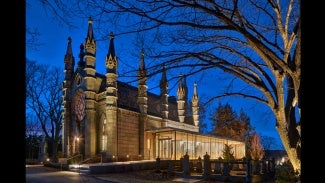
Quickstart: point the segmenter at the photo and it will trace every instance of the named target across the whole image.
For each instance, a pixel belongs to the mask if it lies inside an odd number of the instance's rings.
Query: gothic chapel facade
[[[109,46],[107,55],[105,59],[106,73],[102,74],[96,72],[96,41],[94,36],[91,17],[89,18],[87,35],[84,42],[80,47],[79,60],[75,69],[75,61],[72,52],[71,38],[68,38],[67,50],[64,59],[65,68],[64,72],[65,78],[62,86],[63,92],[63,108],[62,131],[63,153],[65,157],[70,157],[80,152],[86,159],[102,154],[106,158],[112,160],[130,159],[130,160],[163,158],[164,159],[178,159],[188,152],[191,159],[201,157],[207,152],[213,158],[221,157],[225,142],[235,147],[235,157],[242,158],[245,154],[245,146],[244,142],[199,134],[199,119],[198,106],[199,98],[195,82],[190,107],[188,103],[186,80],[185,76],[180,75],[179,83],[176,97],[168,95],[168,82],[164,66],[160,82],[160,94],[158,95],[147,91],[147,73],[144,58],[144,53],[142,52],[139,60],[138,83],[137,87],[118,81],[117,69],[118,61],[114,46],[114,36],[111,32]]]

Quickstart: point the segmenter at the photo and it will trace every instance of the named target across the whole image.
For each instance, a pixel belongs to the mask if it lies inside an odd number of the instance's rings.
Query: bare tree
[[[114,27],[117,35],[134,33],[138,34],[142,33],[146,35],[147,43],[159,44],[146,47],[147,55],[151,55],[160,62],[148,69],[159,69],[163,61],[168,70],[181,67],[189,70],[187,76],[209,70],[221,70],[241,80],[248,87],[237,90],[233,87],[225,91],[221,95],[217,94],[211,100],[227,96],[239,96],[252,99],[268,106],[275,116],[276,122],[276,128],[286,151],[295,170],[300,174],[300,135],[297,130],[297,122],[300,118],[298,111],[300,99],[301,63],[301,47],[300,0],[288,0],[280,1],[268,0],[264,1],[258,0],[233,1],[213,0],[156,0],[152,1],[136,0],[112,0],[108,1],[86,0],[81,0],[73,2],[67,7],[71,13],[90,16],[102,27]],[[103,28],[107,39],[109,31]],[[71,11],[75,7],[75,11]]]
[[[40,48],[39,47],[43,45],[39,40],[40,34],[40,33],[37,28],[33,29],[32,29],[28,27],[26,27],[26,48],[30,49],[32,52],[32,50],[36,51]]]
[[[30,112],[26,114],[26,120],[25,135],[27,136],[31,135],[32,136],[37,135],[41,135],[42,133],[42,131],[40,125],[34,115]]]
[[[61,72],[63,72],[58,68],[51,68],[46,65],[37,64],[36,62],[28,61],[26,63],[26,109],[32,111],[36,117],[42,130],[49,145],[49,155],[54,157],[56,153],[58,148],[58,144],[60,140],[60,135],[62,127],[61,121],[62,117],[62,96],[61,85],[63,80]]]
[[[27,50],[29,49],[31,51],[38,51],[39,47],[43,45],[43,43],[41,43],[39,37],[40,39],[40,34],[39,30],[35,27],[31,28],[30,26],[26,25],[26,30],[25,35],[26,33],[25,41]],[[26,8],[29,8],[31,5],[28,0],[27,2],[26,0]]]
[[[270,150],[276,146],[276,141],[274,137],[268,136],[260,136],[261,138],[261,142],[262,144],[264,149],[266,150]]]
[[[36,157],[38,154],[39,147],[41,140],[41,136],[42,132],[40,126],[40,124],[36,121],[38,120],[34,118],[32,114],[28,114],[29,117],[26,119],[25,134],[25,140],[26,158],[29,159],[35,159],[35,155]]]

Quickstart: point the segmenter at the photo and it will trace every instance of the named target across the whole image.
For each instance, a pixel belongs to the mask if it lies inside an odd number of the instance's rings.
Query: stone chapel
[[[235,157],[240,158],[245,157],[245,143],[243,142],[199,133],[199,99],[196,82],[193,86],[193,95],[190,103],[187,95],[188,91],[186,76],[180,75],[176,96],[169,96],[168,89],[168,81],[165,67],[163,65],[160,83],[160,94],[155,94],[147,91],[147,72],[145,64],[144,52],[142,51],[139,58],[138,81],[138,87],[119,81],[117,72],[118,58],[114,46],[114,36],[111,32],[108,51],[105,59],[106,73],[98,73],[95,68],[96,58],[96,42],[93,30],[93,21],[89,17],[88,28],[84,42],[80,47],[79,59],[76,64],[72,51],[72,41],[69,36],[67,48],[64,58],[64,81],[62,87],[63,91],[62,134],[63,153],[65,157],[70,157],[78,153],[82,154],[84,158],[90,158],[101,154],[106,158],[113,161],[126,160],[146,160],[158,158],[165,159],[178,159],[187,153],[191,159],[202,157],[206,152],[213,158],[221,157],[225,142],[234,146]]]

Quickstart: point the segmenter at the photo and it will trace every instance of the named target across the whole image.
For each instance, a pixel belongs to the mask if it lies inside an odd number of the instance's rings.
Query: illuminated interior
[[[204,135],[197,133],[181,131],[177,130],[170,129],[168,130],[154,131],[155,148],[156,147],[154,155],[162,159],[172,159],[177,160],[184,156],[187,153],[190,159],[196,159],[200,156],[203,160],[203,157],[206,153],[210,155],[210,159],[216,159],[220,157],[222,158],[223,150],[225,144],[231,145],[235,158],[238,159],[245,157],[245,143],[240,141],[236,141],[218,137],[210,135]]]

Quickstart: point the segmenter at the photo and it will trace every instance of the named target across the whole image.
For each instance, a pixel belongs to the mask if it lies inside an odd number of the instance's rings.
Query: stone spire
[[[107,54],[105,63],[107,72],[110,73],[115,73],[116,75],[117,71],[117,61],[118,63],[117,58],[115,52],[114,39],[114,35],[111,31],[110,36],[110,41],[109,45],[108,54]]]
[[[84,68],[85,66],[84,58],[85,54],[84,49],[84,45],[82,44],[80,44],[80,50],[79,55],[78,68]]]
[[[69,106],[70,107],[72,102],[71,91],[71,87],[73,78],[72,77],[74,73],[74,65],[75,63],[74,58],[72,52],[72,47],[71,42],[72,44],[72,40],[69,36],[68,41],[68,43],[65,56],[64,57],[64,81],[62,85],[63,96],[63,100],[62,121],[62,141],[64,145],[62,151],[65,156],[70,155],[69,149],[66,148],[69,143],[69,134],[70,136],[69,128],[71,124],[71,110],[69,110]]]
[[[160,88],[163,89],[161,88],[165,89],[167,87],[168,89],[168,83],[167,79],[166,72],[165,64],[163,64],[162,72],[162,76],[160,82]]]
[[[199,104],[198,106],[199,100],[197,90],[197,84],[195,81],[194,85],[194,89],[192,99],[192,107],[193,121],[195,126],[198,126],[199,120]]]
[[[144,50],[142,49],[140,57],[140,61],[139,70],[145,71],[146,69],[145,68],[144,55]]]
[[[118,135],[116,129],[118,128],[117,121],[117,103],[118,99],[117,90],[118,92],[117,85],[117,63],[118,61],[115,52],[114,41],[114,37],[113,33],[110,33],[110,40],[108,52],[106,56],[105,62],[106,68],[106,105],[107,137],[107,147],[111,147],[107,152],[107,156],[111,158],[112,158],[117,155],[118,151],[117,145],[118,143]]]
[[[179,76],[179,82],[177,92],[177,98],[178,96],[177,103],[178,115],[179,121],[183,123],[185,118],[185,90],[183,82],[183,76],[181,73]]]
[[[95,72],[96,74],[95,66],[96,56],[95,58],[96,48],[96,42],[95,40],[92,26],[93,22],[91,18],[89,18],[88,21],[88,28],[87,35],[84,42],[85,50],[84,56],[85,66],[84,70],[85,70],[87,77],[89,77],[89,79],[87,82],[91,88],[89,88],[89,90],[94,91],[94,85],[90,83],[96,82],[95,81]]]
[[[110,32],[110,38],[109,51],[108,52],[110,56],[115,57],[116,56],[115,53],[114,39],[114,35],[113,32]]]
[[[108,52],[107,54],[105,63],[106,67],[106,75],[105,73],[106,79],[106,83],[107,89],[106,87],[107,99],[107,104],[108,106],[117,107],[117,58],[115,54],[114,41],[114,36],[112,32],[110,35],[110,40]]]
[[[147,77],[147,73],[145,67],[144,56],[144,52],[142,49],[140,57],[140,61],[138,73],[138,102],[140,110],[140,112],[146,114],[147,112],[147,83],[146,85]]]
[[[139,155],[150,156],[150,149],[148,153],[148,147],[149,149],[150,145],[148,146],[147,140],[149,137],[148,138],[148,133],[145,132],[147,128],[147,120],[148,122],[147,115],[147,107],[148,109],[147,100],[148,102],[147,93],[147,72],[145,67],[144,54],[145,54],[143,48],[140,55],[140,60],[138,72],[138,97],[137,101],[139,106],[140,112],[139,119],[138,117],[139,125]]]
[[[86,129],[80,138],[85,140],[80,144],[81,148],[85,150],[85,156],[83,157],[88,157],[96,151],[96,144],[92,143],[96,140],[97,136],[97,132],[92,132],[94,131],[89,130],[93,124],[93,122],[97,120],[97,116],[92,112],[92,106],[97,102],[96,95],[96,84],[97,80],[96,75],[96,43],[93,30],[93,22],[91,18],[88,19],[88,26],[87,35],[84,42],[84,59],[85,65],[82,73],[84,80],[83,94],[85,95],[85,106],[86,104],[85,111],[86,115],[85,122],[81,123],[82,127],[79,129]]]
[[[182,84],[183,82],[184,96],[184,103],[185,101],[184,106],[184,112],[185,120],[186,122],[186,117],[188,116],[190,112],[189,110],[190,108],[189,109],[188,98],[188,89],[186,79],[186,75],[183,75],[183,80]]]
[[[164,121],[162,125],[163,126],[165,126],[168,119],[168,83],[166,75],[166,71],[165,64],[163,66],[162,73],[162,77],[160,81],[160,85],[161,105],[161,114]]]
[[[70,55],[72,56],[73,55],[72,50],[72,46],[71,45],[72,41],[71,37],[68,37],[68,43],[66,52],[66,56],[67,55],[71,56]]]
[[[84,43],[86,51],[86,53],[91,54],[94,56],[96,51],[96,43],[93,31],[93,25],[92,27],[93,22],[91,17],[89,17],[88,22],[88,27],[87,36]]]
[[[72,44],[71,46],[72,41],[71,37],[68,37],[68,43],[65,56],[64,59],[65,68],[66,70],[73,71],[75,63],[75,62],[72,51]]]

